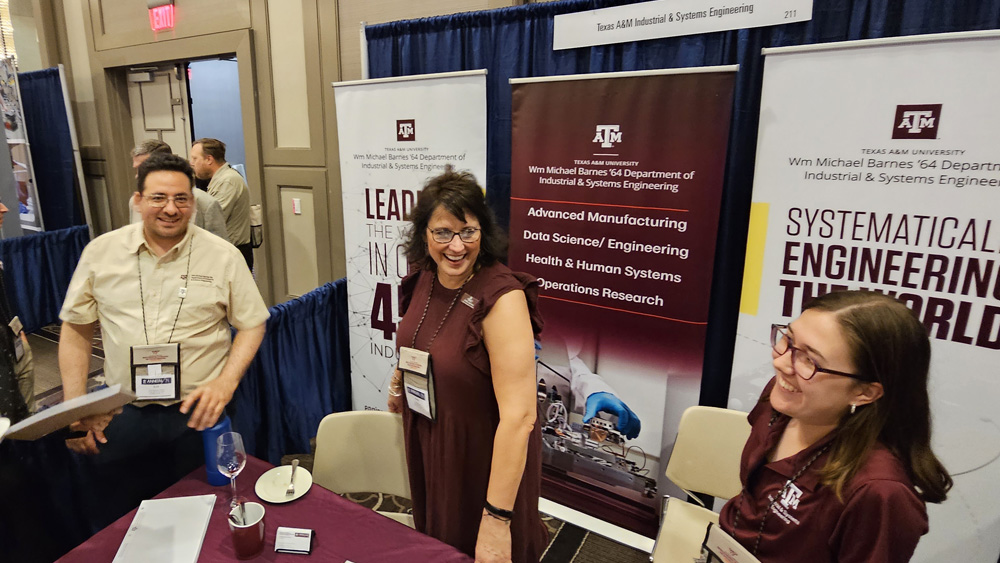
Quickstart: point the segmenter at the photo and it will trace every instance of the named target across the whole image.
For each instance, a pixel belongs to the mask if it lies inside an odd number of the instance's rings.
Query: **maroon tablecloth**
[[[252,561],[303,563],[308,561],[338,563],[349,560],[355,563],[382,562],[467,562],[472,560],[454,548],[343,498],[315,484],[303,497],[289,503],[273,504],[261,501],[254,492],[254,486],[259,476],[272,467],[269,463],[249,456],[245,469],[237,480],[238,493],[250,500],[261,502],[266,508],[266,543],[263,553]],[[217,497],[199,559],[200,563],[236,560],[227,523],[229,500],[229,485],[214,487],[207,483],[205,471],[202,467],[156,496],[160,498],[200,495],[214,493]],[[137,510],[133,510],[64,556],[58,561],[87,563],[112,561]],[[274,553],[275,532],[278,526],[312,528],[315,533],[312,555]]]

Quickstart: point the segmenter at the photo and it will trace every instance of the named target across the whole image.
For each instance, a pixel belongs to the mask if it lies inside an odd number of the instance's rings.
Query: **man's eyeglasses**
[[[457,232],[447,229],[428,229],[430,232],[434,241],[441,244],[448,244],[453,240],[454,236],[458,235],[461,241],[467,243],[472,243],[478,241],[481,235],[481,228],[467,227]]]
[[[191,206],[194,200],[193,196],[182,194],[171,196],[167,196],[163,194],[153,194],[151,195],[144,195],[143,198],[147,200],[150,206],[158,208],[166,207],[167,203],[172,200],[175,206],[180,209],[187,208]]]
[[[780,356],[791,350],[791,360],[795,374],[805,380],[811,380],[818,371],[857,379],[868,382],[873,382],[877,380],[872,377],[849,373],[825,368],[818,366],[806,352],[794,346],[793,341],[788,331],[788,325],[772,324],[770,342],[775,353]]]

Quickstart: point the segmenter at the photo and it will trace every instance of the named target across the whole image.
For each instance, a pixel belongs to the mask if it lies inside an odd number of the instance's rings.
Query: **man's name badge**
[[[413,411],[434,421],[436,415],[436,406],[430,356],[429,352],[406,347],[400,347],[400,357],[398,366],[403,375],[404,393],[408,407]]]
[[[131,347],[131,360],[132,386],[138,400],[143,401],[180,400],[180,367],[179,358],[180,352],[178,343],[151,345],[139,345]]]

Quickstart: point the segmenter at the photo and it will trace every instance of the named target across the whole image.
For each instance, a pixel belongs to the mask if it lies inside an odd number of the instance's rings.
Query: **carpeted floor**
[[[550,542],[543,555],[540,563],[649,563],[649,554],[588,531],[575,525],[554,518],[543,513],[541,517],[549,532]],[[410,500],[379,493],[357,493],[343,495],[348,499],[372,509],[389,512],[410,512]],[[296,454],[282,457],[281,464],[290,464],[292,459],[298,458],[301,466],[311,471],[313,463],[313,456],[309,454]]]

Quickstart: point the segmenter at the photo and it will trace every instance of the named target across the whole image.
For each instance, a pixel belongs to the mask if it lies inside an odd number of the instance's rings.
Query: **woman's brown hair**
[[[883,396],[870,404],[858,407],[854,414],[846,414],[832,443],[831,456],[821,472],[823,483],[831,486],[840,499],[844,486],[858,471],[877,442],[881,442],[901,460],[922,499],[927,502],[938,503],[943,501],[952,485],[952,479],[931,449],[931,424],[928,391],[928,381],[931,349],[927,331],[912,311],[899,301],[879,293],[862,291],[828,293],[808,303],[804,308],[832,313],[836,316],[849,349],[857,373],[870,376],[883,385]]]
[[[468,172],[455,172],[449,164],[444,173],[429,180],[420,193],[415,206],[407,218],[412,222],[412,228],[403,246],[408,263],[418,268],[434,271],[436,267],[427,250],[427,230],[430,217],[439,206],[457,218],[464,222],[468,212],[480,222],[481,236],[480,248],[476,266],[490,265],[506,257],[507,241],[505,234],[499,226],[492,210],[487,206],[483,189],[478,185],[473,175]]]

